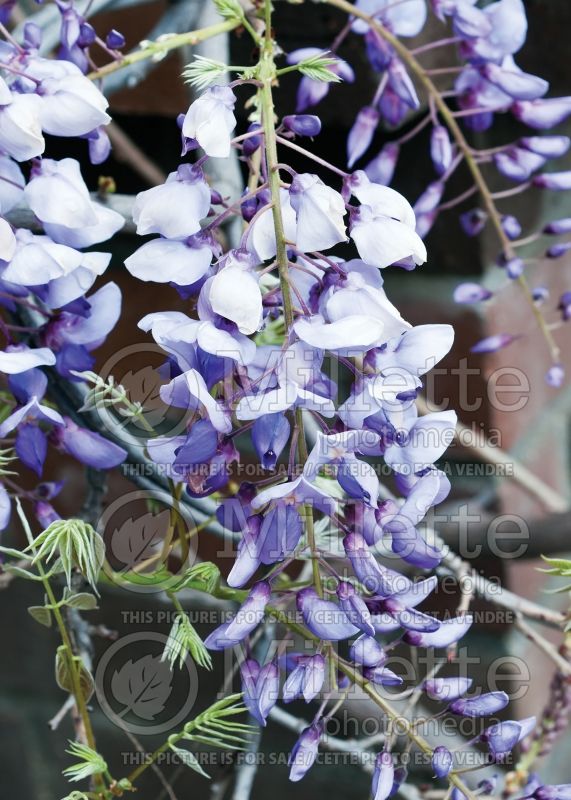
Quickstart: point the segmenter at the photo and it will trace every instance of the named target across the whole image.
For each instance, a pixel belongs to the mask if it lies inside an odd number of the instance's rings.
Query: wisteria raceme
[[[565,191],[571,186],[568,172],[552,173],[549,162],[566,154],[569,146],[569,137],[556,135],[526,136],[488,152],[471,147],[463,136],[462,141],[455,141],[455,130],[449,127],[456,108],[460,113],[460,122],[467,130],[484,131],[493,125],[495,115],[508,113],[532,129],[548,131],[560,124],[571,114],[570,97],[546,97],[550,86],[542,77],[526,73],[518,65],[515,59],[525,42],[528,24],[523,0],[498,0],[484,5],[474,0],[431,0],[432,9],[441,22],[450,24],[451,40],[443,33],[442,44],[455,43],[457,60],[450,68],[440,67],[435,72],[458,74],[453,80],[452,101],[447,105],[441,96],[444,91],[437,79],[431,80],[423,69],[422,58],[402,49],[398,38],[416,35],[425,27],[428,4],[422,0],[394,4],[368,1],[355,3],[359,14],[353,21],[351,30],[364,38],[364,51],[373,70],[379,74],[378,88],[370,104],[360,110],[348,136],[348,163],[351,168],[368,154],[376,132],[385,127],[398,127],[418,105],[415,83],[429,86],[431,106],[424,122],[418,125],[418,131],[431,124],[430,154],[436,173],[443,179],[423,193],[416,204],[416,231],[423,239],[428,235],[441,211],[462,204],[471,189],[450,200],[443,196],[448,181],[464,160],[486,180],[491,167],[523,191],[528,184],[550,190]],[[523,234],[517,218],[503,213],[490,194],[484,207],[462,212],[459,221],[468,235],[477,235],[489,220],[500,240],[502,259],[511,264],[518,249],[541,237]],[[400,139],[390,140],[365,168],[371,178],[389,184],[405,149],[400,146],[413,136],[407,133]],[[559,350],[546,324],[540,326],[540,333],[546,337],[554,365],[559,362]],[[529,297],[524,261],[519,261],[520,269],[507,270],[508,278],[519,281]],[[567,251],[567,242],[547,248],[542,255],[556,259]],[[372,262],[370,247],[352,235],[364,260]],[[304,76],[299,87],[298,102],[302,104],[307,80]],[[467,302],[459,291],[454,295],[458,302]],[[548,372],[545,379],[550,386],[556,385]],[[345,35],[334,41],[335,52]],[[366,21],[366,15],[373,15],[374,25]],[[432,195],[435,199],[426,209],[427,198]],[[554,228],[543,232],[565,233]],[[473,302],[488,298],[473,296]],[[314,104],[323,98],[316,94]],[[430,44],[427,49],[437,46],[437,41]],[[358,225],[356,235],[363,238]]]
[[[453,327],[438,322],[413,325],[403,317],[386,288],[384,271],[423,269],[430,256],[424,240],[441,212],[469,200],[459,222],[470,237],[493,225],[501,243],[498,262],[508,279],[521,283],[551,350],[548,386],[560,387],[565,379],[558,348],[540,306],[549,302],[549,290],[528,285],[521,246],[538,241],[487,189],[482,170],[492,169],[518,193],[532,187],[549,191],[571,190],[571,171],[551,169],[550,160],[566,155],[570,139],[561,135],[529,135],[490,151],[471,148],[460,128],[484,132],[505,112],[537,131],[549,130],[571,114],[570,98],[549,98],[547,81],[522,71],[514,59],[524,44],[528,22],[522,0],[403,0],[330,1],[351,16],[328,52],[310,46],[285,55],[273,37],[271,3],[265,0],[264,17],[228,0],[217,0],[224,33],[237,27],[254,42],[253,64],[241,68],[197,58],[185,73],[197,92],[179,122],[183,154],[165,181],[136,195],[131,217],[138,236],[151,236],[124,259],[125,269],[134,281],[169,285],[186,310],[154,309],[137,323],[162,353],[160,398],[167,420],[182,419],[176,429],[152,425],[123,389],[93,373],[96,351],[114,331],[123,303],[118,285],[104,277],[112,255],[98,248],[122,229],[126,219],[109,205],[105,191],[90,194],[77,159],[44,157],[46,136],[81,138],[92,164],[101,164],[110,152],[105,76],[124,66],[125,35],[114,29],[101,36],[73,2],[58,1],[61,44],[57,59],[42,57],[41,31],[28,22],[21,44],[5,33],[0,52],[0,302],[7,319],[0,359],[8,399],[0,423],[0,476],[0,530],[8,528],[13,503],[21,520],[24,501],[44,531],[21,556],[26,568],[39,562],[49,602],[42,610],[63,629],[63,649],[71,648],[59,608],[91,608],[85,597],[73,606],[70,580],[60,602],[53,598],[49,578],[78,570],[90,584],[104,563],[105,545],[86,544],[81,526],[73,542],[56,506],[61,484],[44,480],[49,449],[73,458],[96,475],[133,459],[135,445],[120,423],[142,425],[141,464],[161,476],[161,497],[173,495],[163,561],[156,573],[128,575],[136,587],[173,577],[170,556],[188,556],[189,537],[212,526],[233,545],[232,562],[223,577],[215,565],[199,561],[165,590],[177,613],[163,657],[173,665],[190,654],[200,666],[211,666],[210,651],[239,653],[240,706],[225,696],[213,706],[226,719],[171,735],[164,746],[200,773],[193,755],[181,756],[180,739],[239,749],[251,732],[249,725],[225,720],[246,709],[255,725],[265,727],[279,704],[302,700],[316,712],[298,728],[288,761],[290,781],[302,780],[326,745],[327,723],[357,686],[387,723],[371,772],[373,800],[388,800],[408,777],[398,752],[419,748],[447,796],[462,800],[497,787],[465,779],[461,756],[477,743],[483,764],[505,763],[535,730],[535,718],[504,719],[509,696],[458,672],[457,645],[475,624],[468,594],[455,609],[443,610],[435,595],[451,561],[449,549],[433,529],[433,512],[453,488],[441,463],[457,432],[455,410],[428,411],[418,402],[427,373],[447,356],[454,343]],[[354,68],[335,54],[348,35],[360,42],[379,82],[376,93],[359,112],[348,134],[345,171],[309,150],[323,125],[313,112],[338,81],[353,82]],[[410,134],[385,143],[378,155],[370,152],[380,125],[399,126],[423,103],[428,92],[429,154],[435,175],[413,204],[389,185]],[[91,759],[91,775],[101,800],[132,790],[139,771],[118,782],[99,761],[84,692],[81,656],[70,650],[58,664],[58,683],[72,692]],[[402,40],[422,34],[430,7],[456,47],[453,88],[439,90]],[[474,736],[459,747],[425,738],[422,728],[407,720],[401,735],[394,732],[400,714],[390,699],[396,692],[401,700],[438,706],[420,721],[442,718],[473,722]],[[236,607],[201,641],[175,595],[188,587],[234,602]],[[236,196],[227,197],[211,178],[213,164],[239,157],[249,173]],[[518,799],[568,800],[568,785],[546,786],[522,769]],[[273,101],[282,73],[299,72],[296,108],[279,115]],[[447,199],[448,181],[464,161],[483,199],[475,208],[471,185],[457,201]],[[457,304],[494,303],[499,292],[467,280],[453,294]],[[471,347],[472,354],[496,353],[516,341],[522,332],[492,332]],[[9,478],[13,451],[38,480],[30,490]],[[23,203],[34,215],[34,231],[10,224],[8,214]],[[570,234],[571,221],[564,217],[543,224],[541,236]],[[192,532],[174,518],[186,506],[205,518]],[[159,60],[174,42],[168,35],[139,51]],[[111,427],[83,424],[82,412],[110,413]],[[422,649],[445,655],[434,669],[418,670]],[[95,69],[91,50],[96,44],[112,57],[111,66]],[[565,291],[556,306],[563,322],[571,318],[571,293]],[[545,256],[559,259],[571,245],[551,240]],[[240,467],[254,462],[253,479],[240,482]],[[269,647],[261,647],[278,625],[285,634]],[[300,172],[287,159],[292,147],[305,164]],[[69,407],[74,388],[82,392],[82,408]],[[401,653],[413,651],[412,672],[404,669]],[[106,562],[106,575],[121,584],[121,576]],[[243,133],[239,99],[249,114]],[[228,232],[231,220],[241,224],[239,236]]]

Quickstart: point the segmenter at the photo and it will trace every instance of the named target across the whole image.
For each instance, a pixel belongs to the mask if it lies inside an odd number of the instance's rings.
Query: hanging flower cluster
[[[352,10],[349,3],[333,0],[332,5],[354,14],[353,21],[332,43],[331,51],[337,52],[350,32],[362,37],[368,62],[378,77],[378,86],[371,103],[360,110],[347,139],[347,161],[349,168],[369,154],[377,130],[397,128],[421,113],[421,120],[400,137],[390,140],[363,168],[369,179],[390,185],[404,144],[430,126],[429,155],[436,176],[414,203],[417,232],[424,240],[442,211],[460,207],[459,221],[466,236],[479,236],[487,225],[494,228],[500,246],[497,261],[509,280],[519,281],[548,346],[553,364],[546,373],[547,384],[558,387],[564,380],[559,347],[550,331],[566,320],[564,299],[550,307],[548,290],[532,286],[525,274],[526,264],[539,258],[558,259],[570,250],[569,241],[544,242],[552,237],[567,235],[571,229],[568,219],[557,219],[543,226],[539,232],[523,232],[518,218],[501,207],[508,198],[531,189],[562,191],[571,188],[571,171],[552,171],[551,162],[567,154],[571,141],[566,135],[546,134],[571,116],[571,97],[546,97],[550,84],[540,77],[523,72],[514,59],[526,41],[528,23],[523,0],[496,0],[482,7],[474,0],[410,0],[394,3],[389,0],[358,0]],[[467,134],[489,130],[498,114],[508,114],[531,130],[531,134],[492,149],[479,149],[469,144]],[[441,40],[429,41],[410,51],[400,40],[421,35],[428,19],[428,5],[441,23],[447,23],[447,33]],[[320,102],[329,88],[304,76],[300,81],[297,98],[298,111],[304,111]],[[489,300],[494,293],[479,284],[461,283],[454,296],[457,303],[472,304]],[[496,335],[474,345],[473,353],[495,352],[519,338],[516,332]],[[445,196],[448,181],[464,163],[471,181],[465,191],[450,199]],[[432,69],[422,63],[438,48],[451,48],[451,65]],[[486,188],[490,168],[508,181],[507,187],[494,192]],[[345,80],[355,80],[351,66],[340,60],[334,69]],[[306,48],[287,56],[291,64],[307,56]],[[428,112],[423,114],[421,90],[428,95]],[[479,192],[481,205],[470,207],[471,197]],[[542,242],[540,251],[528,251],[531,245]]]

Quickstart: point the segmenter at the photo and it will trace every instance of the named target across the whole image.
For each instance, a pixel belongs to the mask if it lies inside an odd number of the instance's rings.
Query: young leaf
[[[204,668],[211,669],[212,665],[211,657],[202,640],[186,616],[179,613],[174,620],[161,660],[169,662],[172,670],[178,660],[180,668],[182,668],[188,652],[195,662]]]
[[[174,752],[184,765],[192,769],[199,774],[207,778],[211,778],[204,770],[199,763],[197,757],[191,752],[183,748],[177,746],[169,741],[169,746],[173,752]]]
[[[229,67],[222,62],[200,56],[196,56],[194,61],[187,66],[182,73],[186,82],[200,90],[204,89],[218,80],[228,71]]]
[[[101,537],[89,524],[79,519],[55,520],[34,540],[30,544],[26,550],[34,553],[32,564],[40,560],[47,562],[59,556],[68,584],[70,584],[72,567],[76,566],[96,591],[97,578],[105,557],[105,546]]]
[[[225,19],[236,19],[240,20],[244,17],[244,12],[238,0],[214,0],[214,4],[218,13]]]
[[[86,611],[97,609],[97,598],[92,594],[88,592],[80,592],[82,593],[73,594],[65,598],[66,605],[72,608]]]
[[[58,686],[71,694],[74,688],[69,667],[69,653],[64,645],[60,645],[56,653],[55,675]],[[83,697],[87,703],[93,694],[95,686],[93,678],[91,674],[84,665],[82,661],[78,656],[74,656],[74,662],[79,667],[80,673],[80,685]]]
[[[329,56],[325,53],[320,53],[298,63],[297,68],[303,75],[313,80],[324,82],[340,82],[341,78],[329,68],[337,64],[337,59],[333,57]]]
[[[70,766],[63,770],[63,774],[72,782],[76,782],[96,774],[101,774],[107,771],[107,765],[104,759],[95,751],[86,745],[76,742],[70,742],[70,747],[66,752],[80,759],[77,763]]]
[[[176,587],[177,592],[182,589],[187,587],[196,586],[197,583],[201,584],[200,589],[209,594],[213,594],[219,585],[220,579],[220,570],[213,562],[201,562],[188,569],[184,574]]]
[[[52,623],[52,616],[51,611],[48,607],[42,606],[32,606],[27,609],[31,617],[40,624],[46,627],[51,627]]]

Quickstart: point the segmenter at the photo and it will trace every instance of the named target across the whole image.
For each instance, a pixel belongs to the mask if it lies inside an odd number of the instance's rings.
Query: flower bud
[[[476,236],[482,231],[486,223],[488,216],[483,210],[476,208],[464,213],[460,215],[460,224],[465,234],[471,237]]]
[[[506,215],[502,217],[501,222],[502,228],[507,236],[512,241],[518,239],[522,232],[522,228],[516,217],[512,215]]]
[[[564,382],[565,376],[565,372],[563,367],[560,363],[551,367],[550,367],[546,374],[545,378],[546,384],[554,388],[560,388]]]
[[[396,143],[390,142],[384,146],[376,157],[366,166],[364,170],[370,181],[384,185],[389,185],[394,175],[400,152],[400,145]]]
[[[373,800],[387,800],[392,790],[394,782],[394,773],[395,773],[392,755],[387,752],[383,752],[378,755],[376,760],[372,783],[372,792]]]
[[[497,334],[483,339],[470,348],[470,352],[475,353],[492,353],[504,348],[511,344],[517,337],[507,334]]]
[[[443,175],[451,164],[452,158],[452,148],[447,129],[443,125],[438,125],[433,128],[430,143],[430,148],[431,158],[436,171],[439,176]]]
[[[571,114],[571,96],[562,97],[524,101],[517,101],[511,107],[511,111],[517,120],[536,130],[546,130],[552,128],[561,123]]]
[[[556,220],[546,224],[542,230],[542,233],[550,235],[559,235],[569,233],[571,232],[571,218],[561,218],[563,219]]]
[[[466,693],[470,688],[473,682],[472,678],[460,677],[454,677],[435,678],[426,679],[422,686],[428,697],[434,700],[445,702],[449,702],[457,699]]]
[[[547,249],[545,254],[547,258],[556,259],[562,256],[568,252],[571,248],[571,242],[566,242],[562,243],[556,244]]]
[[[106,39],[106,43],[107,47],[111,49],[116,50],[122,49],[125,45],[126,41],[124,35],[115,29],[112,29],[107,35]]]
[[[454,303],[464,303],[468,305],[475,303],[479,303],[483,300],[489,300],[492,296],[492,292],[482,286],[478,283],[461,283],[454,291]]]
[[[295,134],[300,136],[313,137],[318,135],[321,130],[321,120],[315,115],[298,114],[285,116],[282,120],[285,128]]]
[[[360,110],[352,127],[349,133],[347,141],[347,147],[348,165],[350,169],[366,151],[370,145],[379,121],[379,113],[372,106],[366,106]]]
[[[437,778],[443,778],[447,776],[452,766],[453,760],[452,754],[450,752],[445,746],[439,746],[434,749],[432,760],[432,767]]]
[[[568,150],[571,144],[571,139],[567,136],[559,135],[561,136],[546,136],[524,137],[517,142],[520,146],[546,158],[558,158],[565,154]]]
[[[554,173],[544,173],[536,176],[533,180],[533,185],[537,187],[557,191],[565,191],[571,189],[571,170]]]
[[[318,721],[303,730],[292,751],[289,760],[290,771],[289,778],[291,782],[296,782],[302,779],[313,764],[317,757],[319,743],[323,732],[323,721]]]
[[[505,708],[509,701],[508,695],[505,692],[497,691],[482,694],[476,697],[470,698],[461,698],[456,700],[450,704],[449,709],[452,713],[472,718],[494,714]]]
[[[262,129],[260,123],[251,123],[248,128],[248,133],[253,133],[251,132],[260,130],[260,135],[253,135],[244,139],[242,143],[242,151],[245,156],[249,157],[260,148],[263,138],[261,134]]]

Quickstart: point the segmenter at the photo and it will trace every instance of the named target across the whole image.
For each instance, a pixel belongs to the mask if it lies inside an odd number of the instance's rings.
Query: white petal
[[[45,231],[54,241],[63,243],[75,248],[84,248],[108,240],[125,226],[125,220],[121,214],[98,203],[91,202],[91,207],[95,215],[95,223],[85,227],[71,228],[61,225],[44,224]]]
[[[266,392],[261,392],[256,395],[250,395],[245,397],[240,400],[236,409],[236,415],[239,420],[249,420],[256,419],[260,416],[285,410],[293,405],[297,398],[297,388],[295,384],[289,382],[285,382],[280,386]]]
[[[173,282],[183,286],[192,284],[205,275],[210,265],[212,253],[209,247],[205,245],[201,247],[189,247],[181,242],[162,239],[155,239],[143,245],[129,257],[125,261],[125,265],[130,273],[139,280],[161,283]]]
[[[357,315],[350,315],[336,322],[328,323],[317,320],[298,319],[294,324],[294,329],[299,338],[314,347],[332,351],[347,350],[352,348],[368,350],[381,340],[384,327],[383,322],[374,318]]]
[[[216,402],[209,392],[205,381],[197,370],[191,369],[185,373],[188,387],[190,394],[194,397],[204,406],[210,421],[216,430],[222,433],[229,433],[232,428],[231,420],[229,415],[218,402]]]
[[[210,286],[209,299],[213,311],[221,316],[234,322],[242,334],[251,334],[260,329],[262,320],[262,296],[257,279],[250,272],[238,267],[226,267],[215,276]]]
[[[18,374],[39,366],[53,366],[56,360],[54,355],[50,349],[46,348],[37,348],[12,352],[0,351],[0,371],[9,374]]]
[[[351,176],[355,179],[351,185],[353,195],[363,204],[369,206],[375,216],[382,215],[401,221],[409,227],[414,230],[416,226],[415,214],[413,208],[403,195],[388,186],[372,182],[362,170],[358,170]]]
[[[18,94],[13,96],[13,103],[0,109],[0,147],[18,161],[24,161],[41,155],[45,149],[45,144],[40,123],[40,111],[41,99],[35,94]]]
[[[386,217],[377,217],[372,220],[356,223],[351,230],[351,234],[361,258],[366,262],[380,268],[386,267],[399,261],[412,256],[417,264],[425,263],[427,257],[426,248],[419,236],[408,226],[396,220]]]
[[[210,189],[203,180],[192,183],[175,179],[137,194],[133,210],[133,219],[137,225],[137,233],[142,236],[151,233],[158,233],[167,238],[175,239],[188,237],[200,230],[200,220],[207,215],[210,208]]]
[[[197,343],[204,351],[222,358],[229,358],[246,366],[253,358],[257,349],[255,343],[241,334],[233,334],[218,328],[212,323],[208,321],[198,323],[197,334]]]
[[[10,261],[15,252],[17,244],[12,228],[6,220],[0,218],[0,259],[4,261]]]

